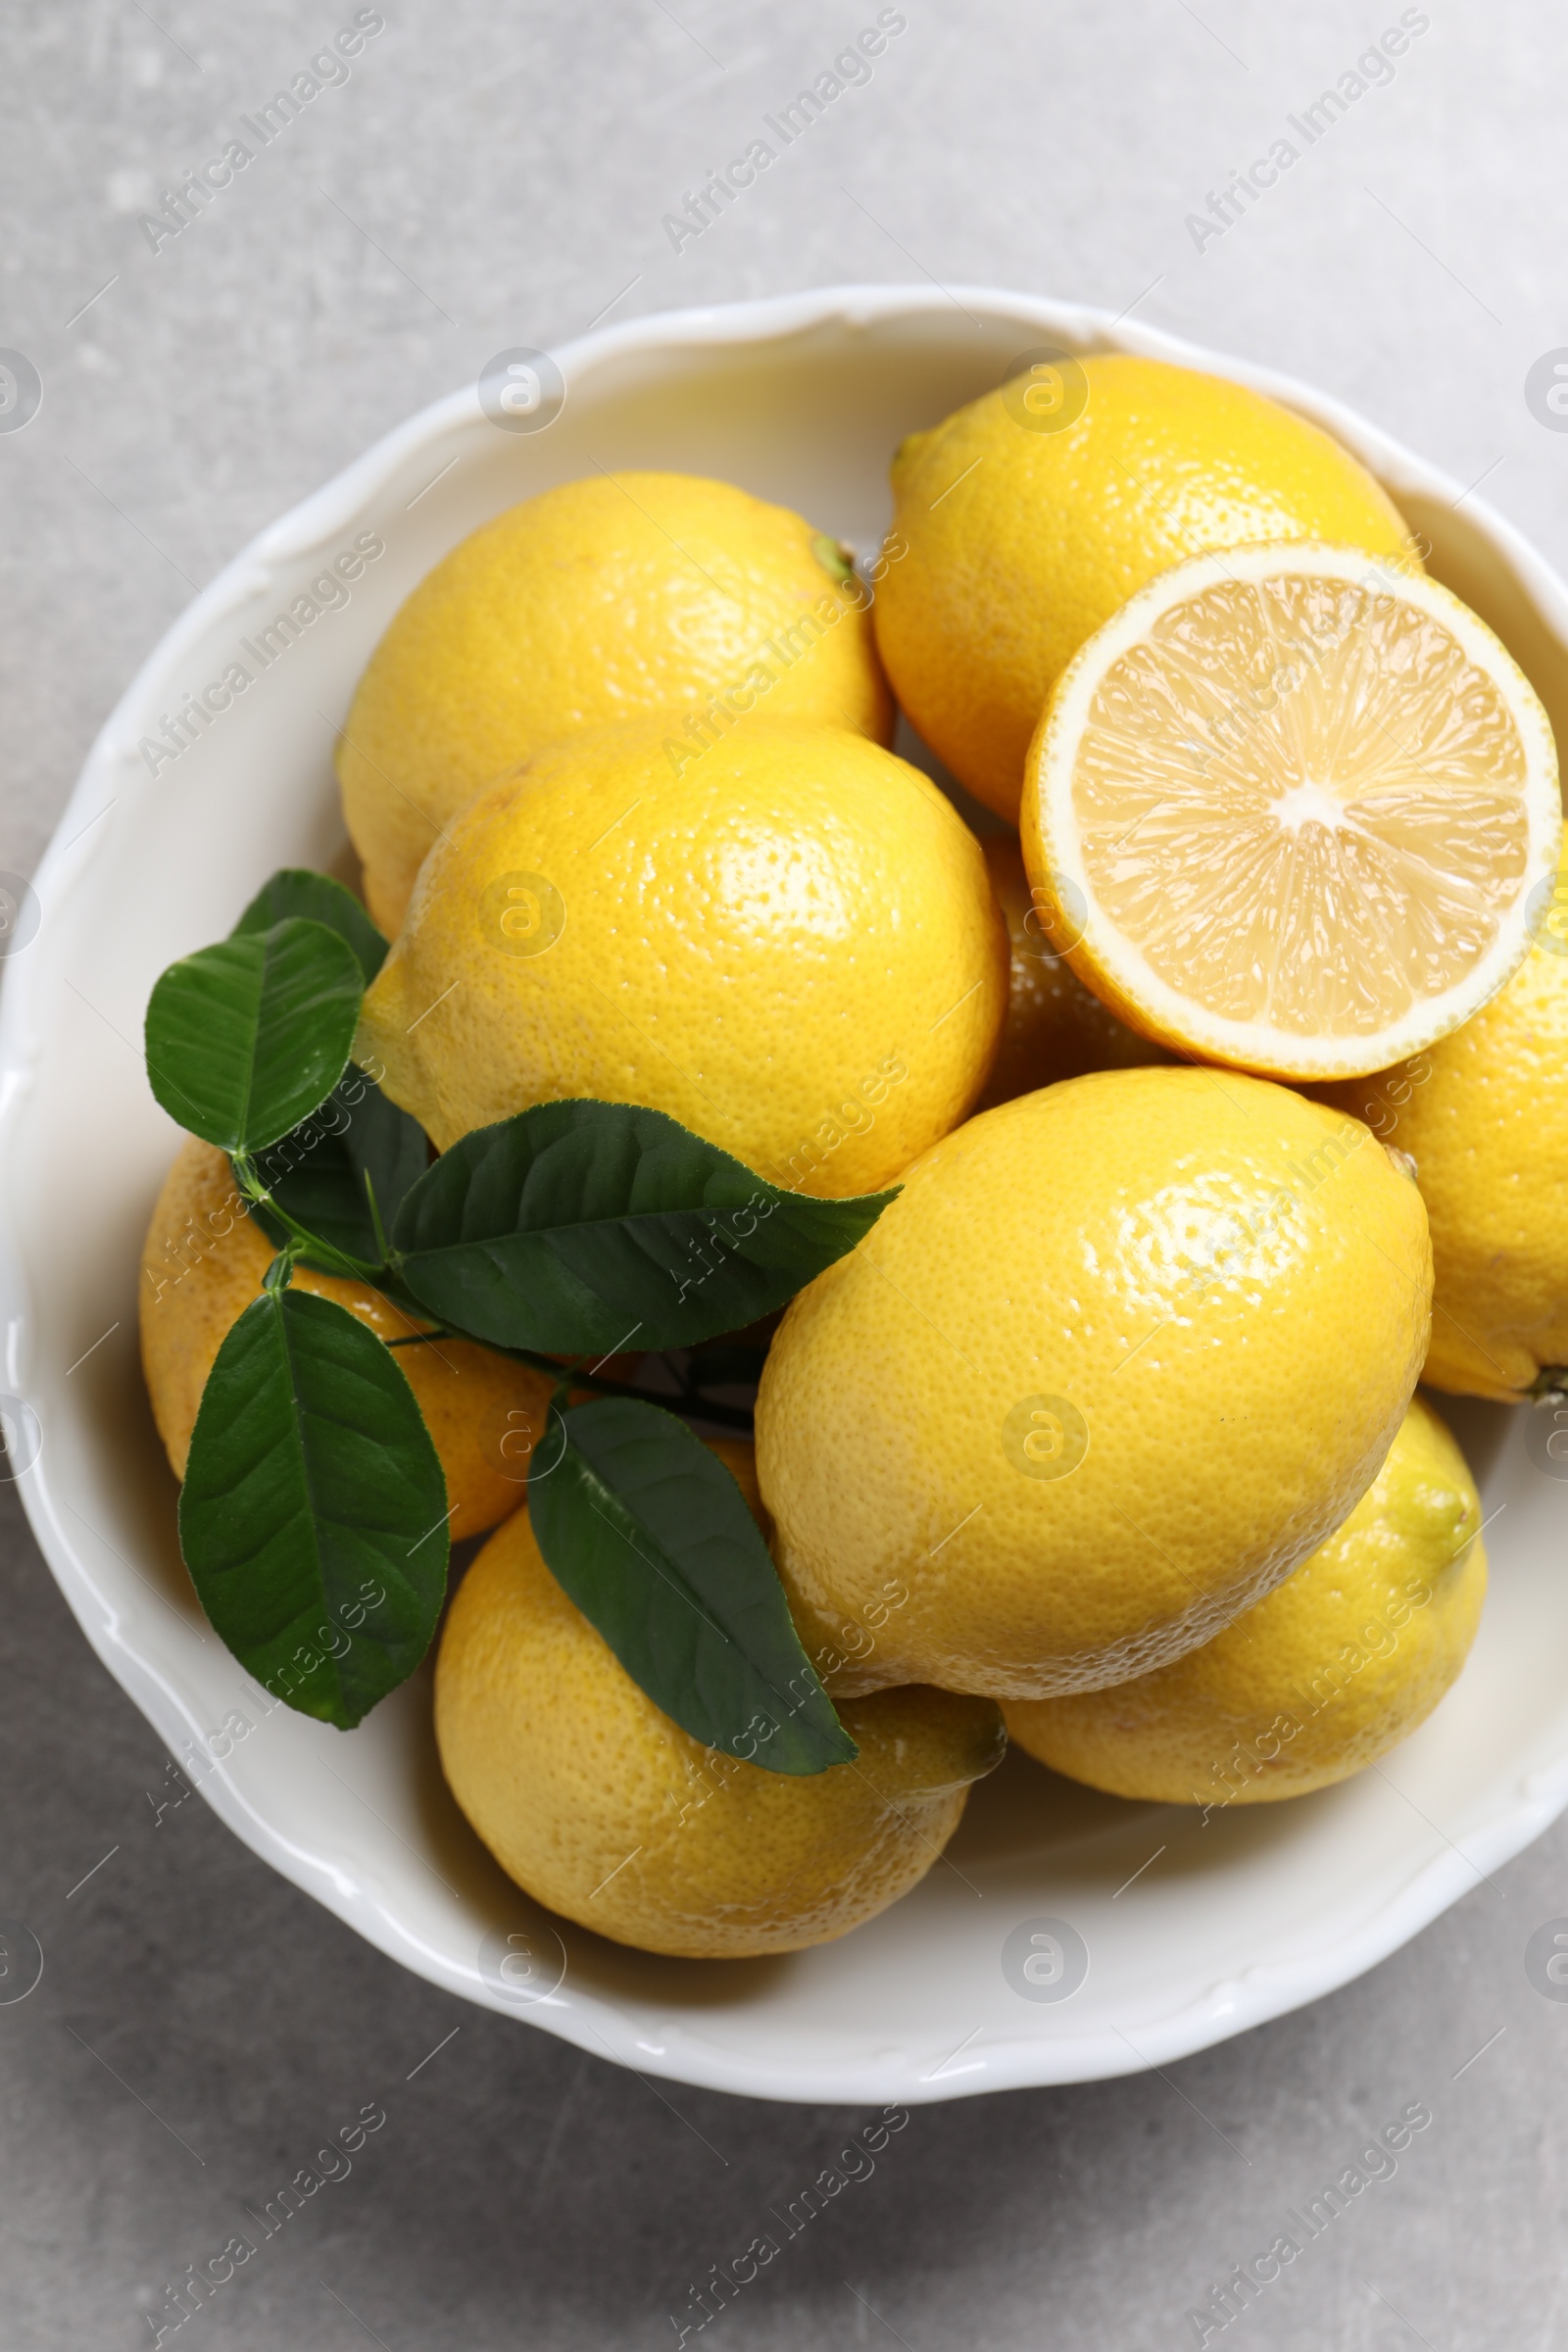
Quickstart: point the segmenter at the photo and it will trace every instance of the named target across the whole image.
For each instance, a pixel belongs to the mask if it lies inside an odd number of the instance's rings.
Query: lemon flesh
[[[1418,1728],[1456,1680],[1477,1631],[1488,1580],[1479,1496],[1463,1457],[1445,1424],[1417,1397],[1376,1481],[1342,1527],[1278,1588],[1210,1642],[1169,1666],[1106,1690],[1004,1707],[1009,1734],[1027,1752],[1056,1771],[1123,1797],[1216,1807],[1271,1801],[1333,1784],[1371,1764]]]
[[[1417,1188],[1358,1122],[1271,1083],[1215,1070],[1161,1067],[1108,1071],[1069,1080],[974,1117],[905,1172],[902,1192],[859,1246],[796,1297],[768,1351],[758,1402],[758,1464],[782,1576],[835,1690],[918,1680],[1009,1699],[1102,1687],[1149,1670],[1198,1645],[1280,1582],[1345,1518],[1373,1479],[1398,1428],[1426,1350],[1432,1277],[1425,1212]]]
[[[1021,834],[1032,884],[1057,911],[1074,967],[1128,1024],[1182,1052],[1278,1076],[1321,1077],[1379,1069],[1460,1025],[1501,986],[1528,951],[1529,893],[1554,867],[1561,821],[1554,746],[1544,709],[1496,637],[1444,588],[1347,549],[1243,549],[1179,565],[1140,594],[1082,650],[1058,684],[1029,752]]]

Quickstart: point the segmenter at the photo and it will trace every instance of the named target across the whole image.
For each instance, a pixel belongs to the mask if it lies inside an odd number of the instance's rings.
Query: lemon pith
[[[1152,1674],[1103,1691],[1004,1706],[1010,1736],[1041,1762],[1115,1795],[1212,1808],[1276,1800],[1334,1784],[1375,1761],[1422,1723],[1456,1679],[1477,1630],[1488,1578],[1479,1496],[1463,1457],[1444,1422],[1417,1397],[1377,1478],[1344,1525],[1278,1588],[1200,1649]]]

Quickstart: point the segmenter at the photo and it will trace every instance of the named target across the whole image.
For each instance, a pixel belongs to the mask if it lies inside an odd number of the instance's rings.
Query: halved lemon
[[[1413,565],[1343,547],[1254,546],[1201,556],[1168,570],[1138,593],[1085,644],[1057,682],[1029,749],[1020,822],[1024,856],[1044,929],[1079,975],[1132,1027],[1182,1053],[1290,1080],[1357,1075],[1387,1067],[1460,1025],[1502,986],[1529,949],[1534,900],[1556,870],[1561,822],[1555,747],[1544,710],[1517,663],[1475,613]]]

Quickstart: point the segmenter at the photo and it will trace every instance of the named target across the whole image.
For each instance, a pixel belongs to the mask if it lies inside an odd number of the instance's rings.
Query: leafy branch
[[[761,1352],[723,1338],[770,1313],[863,1238],[893,1194],[828,1202],[786,1193],[662,1112],[593,1100],[543,1103],[465,1137],[435,1159],[421,1128],[350,1060],[364,991],[388,948],[353,895],[324,875],[285,869],[248,906],[229,939],[172,964],[154,988],[146,1021],[146,1062],[155,1097],[180,1125],[229,1153],[239,1189],[277,1251],[256,1298],[224,1338],[200,1402],[179,1507],[180,1545],[204,1609],[236,1657],[288,1703],[346,1730],[414,1671],[432,1640],[446,1587],[451,1505],[439,1457],[399,1359],[399,1349],[453,1335],[552,1374],[554,1451],[536,1458],[528,1494],[533,1525],[548,1565],[654,1703],[705,1743],[787,1774],[817,1772],[856,1754],[800,1642],[766,1547],[733,1476],[678,1416],[748,1428],[749,1415],[706,1393],[759,1372]],[[423,1328],[388,1345],[344,1307],[292,1287],[297,1264],[375,1290]],[[630,1348],[682,1355],[668,1407],[601,1375],[603,1359]]]

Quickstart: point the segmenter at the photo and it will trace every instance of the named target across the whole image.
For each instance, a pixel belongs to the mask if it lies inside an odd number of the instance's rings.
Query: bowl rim
[[[420,1944],[371,1892],[293,1846],[250,1802],[220,1762],[197,1783],[208,1803],[253,1851],[392,1958],[446,1989],[654,2077],[740,2094],[790,2101],[927,2103],[1000,2090],[1110,2078],[1171,2063],[1342,1987],[1398,1948],[1476,1883],[1476,1874],[1513,1858],[1568,1807],[1568,1746],[1545,1767],[1524,1775],[1488,1818],[1388,1889],[1380,1908],[1329,1946],[1250,1969],[1141,2029],[1138,2049],[1112,2030],[987,2042],[983,2073],[924,2074],[890,2050],[807,2063],[738,2056],[671,2016],[653,2047],[611,1997],[579,1989],[520,2010],[467,1970]],[[972,284],[937,287],[854,282],[755,299],[666,311],[593,329],[552,352],[568,388],[608,362],[643,353],[774,342],[828,326],[853,327],[969,310],[1057,338],[1069,348],[1124,351],[1223,375],[1267,395],[1327,428],[1368,464],[1392,492],[1460,506],[1568,659],[1568,588],[1517,527],[1467,489],[1344,403],[1287,374],[1091,306]],[[97,733],[32,881],[40,901],[59,906],[82,883],[92,857],[91,826],[114,797],[113,768],[137,747],[136,716],[157,700],[150,689],[253,590],[258,570],[296,558],[352,517],[403,464],[446,433],[483,419],[477,385],[469,383],[418,410],[249,541],[193,599],[143,660]],[[9,1170],[12,1136],[37,1084],[43,963],[26,955],[6,960],[0,985],[0,1300],[8,1389],[27,1404],[33,1311]],[[202,1731],[149,1650],[129,1641],[58,1504],[45,1454],[15,1480],[46,1563],[98,1656],[175,1753],[181,1739]]]

